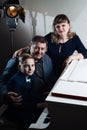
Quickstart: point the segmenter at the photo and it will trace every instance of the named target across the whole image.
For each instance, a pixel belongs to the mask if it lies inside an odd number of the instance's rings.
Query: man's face
[[[40,60],[44,55],[47,49],[47,47],[46,43],[42,43],[38,42],[35,44],[33,55],[35,59],[36,60]]]

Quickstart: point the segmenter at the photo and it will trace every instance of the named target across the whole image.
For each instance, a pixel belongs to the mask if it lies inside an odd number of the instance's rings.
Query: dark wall
[[[2,73],[5,66],[8,60],[11,58],[12,54],[13,53],[18,49],[27,45],[28,45],[31,39],[31,35],[30,37],[29,32],[31,32],[31,30],[29,28],[29,23],[27,29],[26,28],[27,24],[26,26],[26,23],[23,23],[19,18],[19,21],[15,31],[11,32],[10,31],[8,25],[6,23],[5,19],[0,19],[0,74]],[[13,44],[13,50],[12,47],[12,42]],[[13,39],[13,43],[12,41]]]

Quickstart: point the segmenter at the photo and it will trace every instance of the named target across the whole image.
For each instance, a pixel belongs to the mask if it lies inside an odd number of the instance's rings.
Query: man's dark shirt
[[[42,59],[40,60],[37,62],[36,61],[35,68],[36,66],[35,74],[39,76],[39,78],[43,78],[44,76],[43,67],[43,63]]]

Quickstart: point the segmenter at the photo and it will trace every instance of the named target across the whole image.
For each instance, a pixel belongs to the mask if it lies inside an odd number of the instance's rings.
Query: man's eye
[[[32,67],[36,66],[34,65],[33,63]]]
[[[38,47],[35,47],[35,49],[38,49]]]
[[[26,65],[23,67],[28,67]]]

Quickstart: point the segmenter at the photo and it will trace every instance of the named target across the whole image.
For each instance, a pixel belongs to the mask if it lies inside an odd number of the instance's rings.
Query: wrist
[[[84,59],[84,56],[80,53],[79,53],[73,57],[75,58],[73,59],[81,60],[79,59]]]

